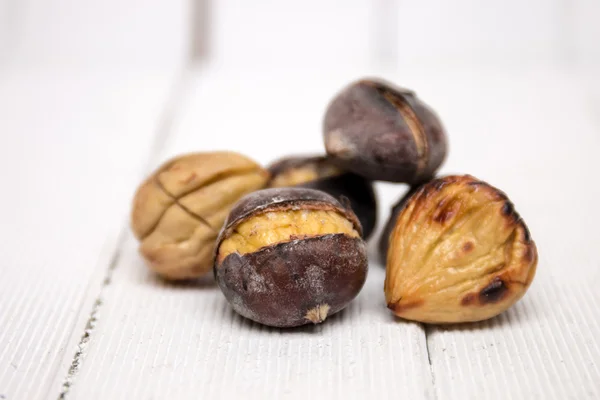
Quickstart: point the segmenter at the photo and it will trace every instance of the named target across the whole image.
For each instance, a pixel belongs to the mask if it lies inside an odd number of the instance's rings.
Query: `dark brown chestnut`
[[[370,179],[395,182],[416,183],[432,178],[445,158],[447,145],[445,132],[437,115],[410,90],[399,88],[380,80],[365,79],[354,83],[345,88],[330,102],[323,121],[324,140],[327,153],[338,166]]]
[[[271,164],[268,169],[271,174],[271,179],[268,184],[269,187],[282,187],[297,186],[321,190],[339,199],[343,196],[349,200],[352,209],[359,219],[363,232],[363,237],[366,241],[372,234],[377,222],[377,203],[376,194],[372,182],[365,178],[356,174],[342,170],[331,163],[326,156],[300,155],[282,158]]]
[[[214,269],[216,281],[235,311],[245,317],[262,324],[277,327],[291,327],[312,323],[321,323],[329,316],[343,309],[359,293],[366,279],[368,266],[365,241],[361,238],[361,226],[355,214],[332,197],[321,191],[304,188],[273,188],[255,192],[244,197],[233,208],[217,240]]]

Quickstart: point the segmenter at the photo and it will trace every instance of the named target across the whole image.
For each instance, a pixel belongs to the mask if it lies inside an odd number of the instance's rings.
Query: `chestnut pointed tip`
[[[399,301],[388,303],[387,308],[391,310],[398,316],[399,316],[409,310],[420,307],[425,303],[422,299],[414,300],[406,300],[401,304],[402,297]]]

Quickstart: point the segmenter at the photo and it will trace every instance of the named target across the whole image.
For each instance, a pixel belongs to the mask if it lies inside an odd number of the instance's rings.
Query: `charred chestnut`
[[[245,317],[262,324],[277,327],[291,327],[311,323],[321,323],[329,316],[341,310],[359,293],[366,279],[368,267],[365,242],[361,237],[361,227],[355,214],[326,193],[306,188],[271,188],[252,193],[240,200],[233,208],[217,240],[214,271],[218,284],[235,311]]]
[[[445,158],[447,146],[445,132],[437,115],[411,91],[396,87],[383,81],[371,80],[361,80],[350,85],[340,92],[329,105],[324,118],[323,126],[325,146],[328,154],[336,164],[343,168],[373,180],[412,183],[421,182],[433,177]]]
[[[420,187],[407,201],[395,220],[389,243],[386,268],[385,295],[388,306],[396,315],[406,319],[430,323],[449,323],[484,320],[495,316],[506,310],[523,296],[534,278],[538,259],[536,246],[524,222],[504,193],[486,183],[468,176],[450,176],[434,180]]]
[[[268,187],[282,187],[297,186],[321,190],[339,199],[343,196],[349,200],[352,209],[359,219],[363,232],[363,238],[368,239],[374,230],[377,220],[377,202],[373,183],[365,178],[350,172],[344,171],[332,164],[325,156],[294,156],[281,159],[271,164],[268,169],[272,175]]]

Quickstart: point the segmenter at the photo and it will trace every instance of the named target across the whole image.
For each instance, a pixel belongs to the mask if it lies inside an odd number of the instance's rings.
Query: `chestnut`
[[[402,182],[411,184],[424,181],[433,177],[445,158],[447,145],[445,132],[437,115],[410,90],[400,88],[381,80],[364,79],[351,84],[340,92],[331,102],[326,111],[323,123],[324,140],[327,153],[336,164],[342,168],[356,173],[369,179],[394,182]]]
[[[332,197],[321,191],[304,188],[272,188],[258,191],[245,196],[232,209],[217,240],[214,268],[214,275],[219,286],[234,310],[243,316],[259,323],[275,327],[292,327],[311,323],[315,324],[323,322],[327,317],[343,309],[359,293],[366,279],[368,267],[365,241],[361,238],[361,226],[355,214]]]
[[[366,241],[373,233],[377,220],[377,203],[375,191],[372,182],[365,178],[350,172],[342,170],[331,163],[327,157],[321,156],[306,156],[301,155],[286,157],[278,160],[267,167],[272,176],[268,184],[269,187],[280,187],[297,186],[321,190],[340,200],[342,196],[348,199],[351,207],[359,219],[363,232],[363,237]]]
[[[182,155],[169,160],[152,173],[139,187],[134,198],[131,214],[131,228],[140,242],[140,251],[149,267],[164,278],[174,280],[195,278],[203,275],[210,271],[212,266],[215,241],[224,221],[232,206],[244,195],[265,186],[269,176],[267,171],[246,156],[232,152],[206,152]]]
[[[524,221],[515,210],[513,204],[503,192],[469,175],[441,177],[423,185],[408,199],[395,220],[389,243],[386,268],[385,295],[388,306],[398,317],[428,323],[452,323],[484,320],[495,316],[506,310],[523,296],[534,278],[538,259],[536,246]]]

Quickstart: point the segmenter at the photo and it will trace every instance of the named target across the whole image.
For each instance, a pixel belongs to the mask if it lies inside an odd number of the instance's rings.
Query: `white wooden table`
[[[568,70],[553,67],[409,68],[392,71],[359,68],[283,71],[225,70],[210,65],[184,71],[114,70],[59,71],[45,70],[7,71],[0,73],[0,174],[2,181],[0,236],[0,399],[89,399],[286,398],[471,399],[600,398],[600,263],[598,255],[600,216],[598,211],[600,159],[600,85]],[[369,278],[361,294],[345,311],[318,326],[287,330],[265,328],[235,315],[210,278],[187,284],[168,284],[157,279],[144,266],[127,225],[129,203],[137,182],[161,161],[182,151],[224,149],[238,150],[264,163],[285,154],[322,151],[320,126],[323,109],[333,93],[348,82],[365,74],[378,74],[413,89],[438,110],[449,132],[450,152],[442,173],[470,173],[507,191],[528,224],[541,254],[536,279],[524,299],[502,316],[480,323],[442,328],[397,320],[385,307],[383,295],[384,268],[376,262],[376,238],[372,240]],[[389,207],[407,187],[378,183],[381,204],[380,225],[386,220]]]

